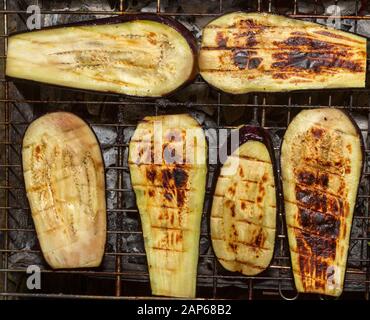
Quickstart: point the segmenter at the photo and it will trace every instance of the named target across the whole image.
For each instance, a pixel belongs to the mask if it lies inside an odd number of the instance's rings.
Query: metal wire
[[[213,94],[217,97],[206,102],[194,102],[139,100],[123,99],[117,96],[107,96],[103,103],[94,95],[85,100],[26,98],[13,97],[9,89],[10,84],[5,78],[5,69],[0,76],[0,84],[4,89],[4,98],[0,99],[0,105],[4,107],[4,113],[0,121],[0,130],[4,130],[4,140],[0,142],[1,152],[5,153],[4,162],[0,164],[0,170],[4,170],[4,179],[0,186],[0,193],[4,193],[4,199],[0,203],[0,214],[5,215],[5,224],[0,226],[0,233],[4,238],[3,245],[0,241],[0,257],[3,256],[3,264],[0,269],[0,276],[4,281],[4,288],[0,290],[0,298],[77,298],[100,299],[141,299],[150,294],[148,271],[126,270],[125,260],[130,259],[145,258],[144,250],[133,252],[127,244],[122,242],[122,235],[142,238],[142,232],[139,226],[134,230],[124,228],[123,217],[129,214],[138,216],[137,208],[127,208],[124,204],[126,196],[134,191],[124,183],[128,168],[126,157],[128,144],[125,129],[134,128],[135,124],[126,122],[126,112],[133,106],[145,108],[155,114],[174,113],[180,110],[210,109],[218,130],[238,126],[224,123],[224,115],[227,108],[242,108],[254,114],[248,119],[258,122],[266,128],[276,133],[283,132],[297,112],[304,108],[319,108],[323,106],[321,97],[327,99],[325,105],[366,114],[370,124],[370,103],[358,105],[358,96],[370,94],[369,88],[363,89],[323,91],[304,91],[285,94],[256,94],[243,96],[240,100],[231,100],[225,95],[218,92]],[[114,172],[117,177],[116,187],[107,188],[107,192],[114,195],[117,199],[115,207],[108,209],[108,215],[115,217],[116,229],[108,228],[107,234],[116,244],[112,247],[107,247],[104,255],[105,259],[113,258],[111,270],[96,269],[88,270],[63,270],[53,271],[44,264],[41,271],[43,276],[60,276],[67,280],[69,276],[79,276],[99,279],[104,283],[112,286],[110,293],[94,294],[87,290],[72,293],[65,290],[46,292],[30,292],[10,291],[9,280],[12,276],[25,274],[26,268],[16,267],[9,262],[9,257],[14,254],[42,256],[39,246],[31,248],[19,248],[9,247],[10,235],[15,236],[21,233],[35,233],[34,228],[10,226],[10,221],[20,211],[30,212],[27,204],[15,203],[19,194],[25,194],[21,172],[20,144],[24,130],[30,122],[18,105],[28,104],[43,113],[47,110],[44,106],[52,106],[69,105],[73,108],[77,108],[98,105],[115,109],[117,121],[111,122],[92,121],[93,128],[97,126],[108,128],[117,131],[117,138],[114,143],[102,144],[103,149],[112,148],[117,151],[116,164],[106,168],[106,172]],[[283,212],[279,212],[275,255],[268,273],[250,277],[225,272],[216,260],[212,251],[200,254],[200,261],[210,261],[210,272],[198,272],[198,296],[202,298],[241,298],[255,299],[260,291],[267,296],[274,293],[283,299],[292,300],[298,297],[294,289]],[[369,299],[370,285],[370,229],[369,201],[370,197],[370,168],[366,167],[363,184],[368,186],[360,192],[359,199],[368,210],[355,216],[353,221],[363,227],[363,235],[351,238],[351,248],[360,244],[361,258],[349,258],[348,263],[359,267],[348,268],[345,281],[345,292],[363,293],[363,298]],[[156,0],[156,14],[173,16],[179,18],[217,16],[228,11],[227,5],[220,0],[216,12],[167,12],[160,0]],[[117,0],[116,11],[80,11],[42,10],[42,14],[79,15],[88,15],[138,14],[127,10],[129,1]],[[8,10],[7,1],[3,0],[3,5],[0,14],[3,18],[3,28],[0,40],[4,40],[4,52],[0,55],[0,59],[5,59],[9,21],[25,14],[26,10]],[[313,14],[300,14],[299,1],[293,0],[290,16],[295,18],[326,19],[328,15],[318,14],[318,1],[316,0]],[[257,0],[249,1],[251,10],[275,12],[277,1],[265,1]],[[370,16],[359,16],[359,1],[356,1],[355,14],[341,17],[355,22],[355,32],[357,32],[357,20],[370,19]],[[130,290],[131,281],[143,284],[143,290],[137,294]],[[203,79],[198,79],[193,85],[209,90]],[[285,114],[282,124],[276,125],[276,117]],[[366,144],[366,155],[370,160],[370,144]],[[201,237],[207,239],[209,230],[201,232]],[[24,120],[14,120],[14,114],[20,114]],[[205,196],[209,200],[212,195],[209,187]],[[340,94],[344,97],[341,102],[335,97]],[[209,214],[206,207],[202,215]],[[242,292],[235,290],[235,287],[242,288]]]

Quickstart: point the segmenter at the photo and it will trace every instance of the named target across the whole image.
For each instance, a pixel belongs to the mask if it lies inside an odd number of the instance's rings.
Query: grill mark
[[[302,188],[302,190],[305,190],[313,193],[318,194],[318,193],[323,196],[329,195],[330,197],[335,198],[339,202],[343,202],[343,197],[340,195],[333,193],[329,191],[318,188],[312,187],[313,186],[308,186],[304,184],[296,183],[296,187]]]
[[[251,225],[258,227],[259,227],[272,230],[276,230],[276,228],[275,228],[261,224],[258,224],[253,222],[246,219],[241,219],[240,218],[232,220],[237,223],[243,223]],[[223,220],[225,218],[218,216],[211,216],[212,219],[219,219]]]
[[[260,181],[255,181],[247,179],[240,179],[240,182],[246,182],[255,184],[259,184],[262,182]],[[219,177],[224,178],[230,178],[230,176],[220,175],[219,176]],[[268,184],[264,184],[264,186],[276,187],[274,186],[276,185]]]
[[[324,174],[318,173],[318,177],[312,172],[307,171],[303,170],[301,170],[297,173],[296,174],[298,182],[299,180],[299,185],[311,186],[318,187],[314,189],[321,190],[321,187],[326,193],[326,189],[328,186],[329,182],[329,178],[327,174],[323,173]]]
[[[167,251],[181,253],[186,253],[186,251],[174,249],[165,248],[157,247],[152,247],[150,248],[154,250]]]
[[[271,249],[259,246],[253,243],[249,242],[247,242],[235,239],[230,241],[222,239],[216,238],[211,238],[211,240],[219,241],[223,241],[224,242],[228,245],[230,245],[236,249],[238,244],[242,245],[256,249],[258,249],[266,251],[272,250]]]
[[[257,204],[256,201],[251,200],[247,199],[243,199],[239,198],[238,200],[240,201],[247,202],[253,204]],[[218,194],[214,194],[214,197],[224,198],[226,196]],[[276,206],[270,205],[266,206],[272,208],[276,208]]]
[[[154,184],[156,176],[156,171],[150,168],[149,169],[147,168],[146,172],[146,176],[149,181],[153,184]]]
[[[172,272],[170,273],[175,272],[179,270],[177,268],[159,267],[151,265],[147,266],[150,268],[148,269],[155,270],[160,270],[162,273],[163,271]],[[168,295],[170,295],[169,293]]]
[[[274,41],[273,43],[276,47],[281,48],[288,47],[288,48],[304,46],[308,47],[310,49],[314,49],[318,50],[322,49],[331,50],[336,47],[333,44],[328,42],[315,39],[309,37],[299,36],[293,36],[281,41]],[[346,46],[342,44],[341,46],[348,47]]]
[[[178,227],[172,227],[165,225],[167,226],[161,226],[151,225],[151,228],[155,229],[166,230],[181,231],[181,232],[184,231],[190,231],[191,229],[182,228]]]
[[[342,199],[333,196],[333,197],[328,198],[326,193],[320,193],[315,190],[306,189],[302,189],[300,185],[296,185],[295,190],[296,197],[297,201],[301,203],[303,208],[304,207],[310,208],[314,210],[325,213],[328,211],[333,213],[335,215],[343,216],[344,210],[344,204]]]
[[[299,229],[295,229],[297,245],[299,252],[304,254],[304,256],[309,257],[312,255],[315,257],[319,256],[325,259],[335,260],[336,252],[337,240],[335,239],[318,236]]]
[[[303,163],[305,168],[306,167],[309,169],[311,169],[319,171],[323,174],[334,175],[342,179],[343,177],[343,175],[341,173],[328,170],[328,168],[333,168],[333,166],[325,166],[314,165],[305,161]],[[293,180],[284,179],[283,177],[283,181],[292,182],[296,182],[292,179]]]
[[[181,164],[177,163],[169,164],[166,163],[165,166],[168,167],[172,168],[173,167],[180,167],[190,171],[191,170],[198,167],[196,165],[186,164]],[[145,166],[162,167],[164,166],[164,164],[150,163],[151,164],[145,163],[137,163],[133,161],[128,161],[128,164],[138,166],[138,167]]]
[[[319,31],[314,31],[314,33],[330,37],[330,38],[334,38],[344,40],[355,43],[359,44],[363,44],[363,42],[354,39],[348,38],[350,37],[345,37],[345,36],[334,33],[324,30],[317,30]]]
[[[158,185],[154,184],[156,185],[150,185],[150,188],[159,189],[163,189],[167,190],[167,187],[166,187],[162,185]],[[183,187],[185,188],[176,188],[179,190],[190,191],[194,191],[197,189],[193,188]],[[134,186],[137,187],[146,188],[149,186],[145,185],[135,184]]]
[[[326,215],[330,215],[336,218],[339,216],[331,212],[324,212],[317,210],[312,209],[301,204],[297,202],[290,201],[284,198],[284,202],[289,203],[293,205],[297,206],[297,208],[307,210],[311,212],[318,212],[322,213]]]
[[[333,217],[332,215],[328,215],[326,221],[333,220],[333,225],[327,224],[329,232],[325,233],[326,231],[326,226],[323,227],[312,221],[316,218],[312,218],[312,214],[306,213],[306,216],[305,216],[298,212],[298,218],[300,225],[296,226],[289,224],[286,225],[292,229],[299,231],[303,231],[311,235],[319,237],[326,240],[334,240],[338,241],[338,238],[340,230],[341,220],[336,218],[338,217]],[[310,225],[311,221],[313,225]],[[321,212],[318,213],[322,214]],[[306,210],[309,211],[311,210]]]
[[[266,163],[271,165],[272,163],[268,161],[266,161],[252,157],[247,156],[243,155],[238,155],[237,157],[235,156],[231,156],[237,158],[245,159],[253,161],[258,162]]]
[[[227,262],[232,262],[249,266],[257,269],[264,270],[267,268],[263,267],[262,267],[249,262],[243,261],[236,259],[232,260],[219,257],[218,258],[219,260]]]
[[[347,46],[343,44],[334,44],[312,38],[300,36],[294,36],[282,41],[275,41],[272,43],[282,50],[287,49],[291,51],[274,53],[272,56],[277,62],[272,63],[271,67],[277,69],[281,69],[304,70],[308,72],[321,73],[323,68],[328,69],[333,69],[337,68],[350,70],[352,72],[363,72],[363,66],[359,63],[350,60],[346,60],[345,58],[349,59],[353,54],[351,50],[348,50]],[[298,50],[296,49],[303,46],[307,48],[308,52],[304,52],[305,49]],[[318,52],[311,52],[311,50],[318,50]],[[279,73],[277,76],[282,77]]]
[[[218,44],[219,48],[223,48],[227,46],[228,37],[224,35],[225,34],[221,31],[219,31],[218,33],[217,31],[216,38],[216,43]]]
[[[274,69],[281,69],[304,70],[310,72],[318,73],[322,73],[324,68],[335,69],[337,68],[350,70],[352,72],[363,72],[364,70],[360,63],[357,63],[339,58],[334,54],[330,57],[317,58],[313,58],[311,53],[306,53],[302,56],[298,56],[294,54],[288,53],[285,58],[281,61],[275,62],[270,65]]]

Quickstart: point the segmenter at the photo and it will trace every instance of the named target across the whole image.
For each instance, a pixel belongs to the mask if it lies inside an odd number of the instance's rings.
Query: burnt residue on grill
[[[350,59],[353,55],[353,54],[346,45],[328,42],[311,38],[307,36],[303,36],[292,35],[292,36],[282,41],[274,41],[273,44],[281,51],[271,54],[274,61],[271,66],[274,69],[278,71],[272,77],[284,79],[285,75],[281,71],[304,71],[316,73],[329,73],[336,69],[344,69],[353,72],[364,72],[362,64]]]
[[[256,58],[252,58],[249,60],[248,67],[249,70],[253,69],[257,69],[260,65],[263,59],[262,58],[254,57]]]
[[[234,49],[232,53],[232,60],[235,66],[236,66],[241,70],[248,68],[248,70],[255,69],[257,69],[260,65],[263,59],[258,57],[251,57],[251,51],[246,50]]]
[[[307,291],[307,287],[313,288],[311,287],[313,286],[318,289],[320,288],[324,289],[329,280],[329,276],[333,276],[328,271],[328,265],[331,265],[335,259],[336,253],[336,239],[324,238],[298,229],[296,232],[296,238],[298,250],[300,271],[303,286]],[[314,284],[311,283],[311,279],[314,279]]]
[[[332,38],[339,39],[356,43],[360,44],[363,43],[352,38],[349,38],[345,36],[330,32],[331,31],[323,30],[319,30],[317,31],[313,31],[317,34],[326,36]]]
[[[259,229],[259,231],[255,237],[253,243],[256,247],[260,248],[263,247],[265,242],[266,238],[264,234],[262,229]]]
[[[240,69],[245,69],[248,65],[249,56],[247,51],[239,50],[235,50],[233,53],[233,61],[236,66]]]
[[[301,226],[311,234],[313,234],[324,237],[329,238],[336,238],[339,234],[340,222],[340,218],[332,215],[323,213],[316,211],[308,210],[304,208],[298,208],[298,218]]]
[[[307,49],[316,50],[322,49],[331,50],[335,48],[335,45],[332,44],[327,42],[307,37],[301,36],[292,36],[282,41],[274,41],[273,44],[278,47],[281,48],[287,48],[289,49],[294,48],[298,48],[303,46],[307,48]]]
[[[221,49],[223,49],[227,47],[227,44],[228,38],[223,32],[219,31],[220,32],[217,32],[216,36],[216,40],[217,46]]]
[[[308,188],[300,185],[296,185],[295,191],[297,200],[300,205],[305,207],[308,209],[321,212],[326,213],[332,214],[338,216],[342,216],[344,212],[344,205],[342,199],[337,196],[329,194],[314,188]]]
[[[168,191],[173,193],[176,197],[177,205],[180,208],[184,206],[186,195],[186,191],[184,188],[188,180],[188,174],[185,169],[178,166],[170,169],[162,169],[162,181],[163,185]]]
[[[329,183],[329,174],[324,172],[322,173],[318,173],[317,175],[313,172],[307,171],[309,170],[299,169],[301,170],[296,170],[296,172],[297,178],[299,183],[302,184],[309,186],[316,186],[325,189],[328,187]]]
[[[148,169],[147,171],[146,169],[146,176],[149,181],[153,184],[154,184],[156,176],[156,171],[152,169]]]

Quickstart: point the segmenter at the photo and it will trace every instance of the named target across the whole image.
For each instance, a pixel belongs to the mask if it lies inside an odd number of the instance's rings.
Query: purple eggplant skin
[[[238,148],[249,141],[257,141],[263,143],[267,149],[271,160],[272,166],[275,185],[276,209],[276,216],[280,214],[283,207],[282,190],[282,186],[279,177],[279,166],[275,154],[274,148],[269,131],[258,125],[244,125],[234,130],[237,130],[239,137],[239,143],[236,145],[231,142],[231,132],[229,132],[228,137],[222,147],[223,148],[227,148],[228,155],[230,155]],[[218,180],[223,164],[224,163],[219,163],[216,168],[213,182],[211,188],[211,194],[214,195],[216,190]],[[212,206],[210,206],[207,221],[209,226],[211,226],[211,216]],[[214,253],[216,252],[212,240],[211,242],[211,246]],[[268,269],[271,264],[273,259],[271,260],[264,272]],[[217,258],[217,262],[223,269],[228,270],[222,266]],[[208,234],[211,240],[211,227]],[[277,233],[275,233],[275,244],[277,237]],[[278,220],[276,220],[276,224],[279,224]]]
[[[294,274],[293,271],[294,263],[292,255],[292,248],[289,242],[289,249],[290,260],[292,264],[291,275],[295,282],[296,288],[298,292],[313,293],[324,295],[335,296],[337,297],[341,295],[343,288],[343,282],[341,288],[329,289],[326,286],[322,287],[319,283],[316,287],[316,280],[314,286],[306,288],[303,284],[306,271],[295,272],[298,274]],[[325,109],[339,111],[346,116],[349,121],[353,126],[356,132],[359,137],[360,143],[360,149],[362,160],[360,171],[359,183],[356,194],[356,201],[357,203],[362,178],[364,174],[364,165],[366,157],[365,146],[363,137],[360,129],[356,122],[348,111],[344,109],[328,108]],[[280,159],[279,163],[280,177],[280,181],[282,187],[283,185],[283,176],[282,172],[284,164],[281,158],[284,141],[285,135],[280,146]],[[288,227],[289,218],[288,218],[284,201],[282,201],[282,210],[284,218],[284,224]],[[353,225],[354,213],[353,213],[350,230],[348,231],[350,236],[351,234]],[[349,253],[345,262],[345,270],[347,269],[348,259]],[[341,241],[339,235],[337,241]],[[304,278],[299,279],[300,276]],[[283,188],[280,190],[284,191]],[[298,113],[296,117],[300,114]],[[282,195],[284,198],[284,193]],[[317,281],[320,279],[318,277]],[[286,231],[289,233],[289,230]],[[356,208],[356,202],[355,205]]]
[[[34,31],[17,31],[9,34],[9,37],[26,33],[46,30],[50,30],[62,28],[84,26],[88,26],[109,25],[122,23],[139,20],[153,21],[164,24],[178,31],[186,40],[192,52],[193,58],[193,64],[191,74],[185,82],[174,90],[161,96],[145,97],[113,92],[108,91],[104,92],[93,90],[77,88],[72,88],[67,86],[45,83],[37,81],[13,77],[5,75],[6,80],[21,83],[28,83],[36,85],[44,85],[53,88],[66,89],[74,92],[102,94],[112,96],[120,97],[124,96],[136,100],[144,100],[146,101],[166,97],[170,97],[193,82],[197,75],[199,70],[198,65],[198,48],[197,41],[193,33],[182,24],[173,18],[168,16],[163,16],[153,13],[145,13],[135,14],[125,13],[127,14],[111,17],[70,23],[59,25],[45,27],[39,30]]]

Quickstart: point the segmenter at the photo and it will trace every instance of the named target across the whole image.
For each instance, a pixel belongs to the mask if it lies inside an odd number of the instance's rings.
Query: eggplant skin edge
[[[340,280],[339,287],[328,288],[325,284],[323,288],[314,286],[310,288],[305,289],[305,281],[310,280],[300,271],[294,270],[295,263],[293,258],[293,254],[291,250],[292,232],[289,232],[286,210],[287,210],[285,201],[282,202],[284,212],[285,224],[288,229],[289,248],[292,266],[292,273],[298,292],[311,293],[316,293],[338,297],[342,294],[348,261],[349,245],[355,210],[356,203],[358,198],[361,180],[363,175],[364,163],[366,154],[365,153],[365,147],[361,131],[357,124],[350,114],[350,113],[345,110],[332,108],[325,108],[321,109],[307,109],[300,112],[308,111],[329,112],[332,110],[335,112],[340,112],[351,124],[357,137],[358,137],[360,150],[361,164],[358,169],[359,173],[357,189],[355,193],[352,214],[350,221],[346,216],[341,222],[341,224],[345,224],[347,242],[346,259],[341,259],[343,263],[340,267],[339,273]],[[282,157],[283,156],[284,138],[283,139],[280,148],[280,157],[279,167],[281,174],[280,178],[281,178],[282,191],[284,196],[284,184],[283,179],[284,173]],[[341,238],[339,234],[335,241],[341,241],[345,243],[346,239]],[[294,253],[295,259],[299,259],[299,253]],[[292,120],[296,119],[299,115],[298,113]],[[338,245],[336,246],[335,253],[337,252]],[[347,225],[349,224],[350,226],[349,231]]]
[[[252,92],[279,92],[299,90],[307,90],[341,88],[352,88],[365,87],[366,75],[366,38],[355,34],[331,28],[315,23],[269,13],[234,11],[236,12],[227,13],[210,21],[203,29],[203,36],[198,59],[201,77],[212,87],[219,91],[237,95]],[[277,50],[264,50],[258,46],[260,33],[262,38],[269,36],[262,31],[274,25],[285,25],[280,33],[274,36],[271,41]],[[226,24],[226,19],[241,16],[241,21],[247,25],[241,26],[236,35],[226,34],[228,27],[222,27],[215,37],[216,23],[221,20]],[[321,60],[317,58],[318,53],[323,55]],[[336,73],[331,76],[332,70]],[[311,34],[304,31],[310,30]],[[283,37],[284,33],[288,34]]]
[[[47,263],[54,269],[68,269],[97,267],[101,264],[104,254],[106,239],[106,210],[104,161],[98,139],[89,124],[82,119],[72,113],[59,111],[45,114],[33,121],[28,127],[24,135],[22,145],[22,168],[28,200],[42,253]],[[68,199],[69,205],[63,209],[63,199]],[[57,178],[63,170],[64,175],[60,182]],[[69,181],[79,177],[79,183],[73,183]],[[50,193],[42,191],[45,185],[49,188]],[[79,137],[78,141],[71,140],[67,142],[68,138]],[[73,169],[75,165],[80,167],[81,171]],[[79,199],[74,197],[79,193]],[[50,134],[53,134],[49,138],[45,138]],[[52,204],[49,208],[48,204]]]
[[[173,89],[160,95],[138,95],[114,91],[115,90],[99,90],[86,88],[74,87],[60,84],[52,83],[19,77],[15,75],[10,75],[6,72],[5,76],[8,81],[21,82],[39,85],[44,85],[57,88],[66,89],[73,91],[90,93],[105,94],[116,96],[126,96],[135,99],[150,99],[164,97],[168,97],[173,95],[188,85],[193,82],[198,73],[198,63],[197,55],[198,49],[196,40],[192,32],[179,22],[171,17],[166,17],[150,13],[143,13],[139,14],[128,14],[112,17],[79,22],[75,22],[59,25],[45,27],[39,30],[26,32],[22,31],[14,32],[9,35],[9,39],[14,36],[39,32],[50,30],[61,29],[71,27],[80,27],[97,26],[117,24],[121,24],[126,22],[145,21],[150,21],[159,23],[167,26],[178,32],[180,36],[184,38],[188,45],[192,54],[192,64],[188,66],[191,71],[187,79],[176,88]],[[8,63],[6,60],[6,66]]]
[[[215,251],[215,244],[212,238],[212,222],[213,202],[210,208],[208,222],[211,227],[209,232],[209,236],[212,240],[211,245],[218,261],[223,268],[227,270],[240,272],[248,276],[259,274],[267,270],[272,261],[274,253],[274,248],[277,235],[276,231],[277,215],[280,211],[282,207],[281,191],[281,187],[277,169],[278,167],[272,142],[269,132],[265,129],[263,127],[251,125],[245,125],[236,129],[239,133],[239,144],[238,146],[231,144],[231,132],[223,148],[227,149],[230,155],[237,149],[244,144],[251,141],[261,142],[267,149],[271,162],[273,175],[273,179],[275,183],[275,195],[276,203],[274,228],[275,227],[274,243],[272,247],[271,257],[268,264],[264,266],[264,269],[256,271],[256,269],[248,266],[246,270],[242,271],[242,269],[234,270],[229,269],[227,263],[220,261]],[[212,187],[212,194],[215,194],[220,174],[223,164],[219,164],[216,170],[215,177]]]

